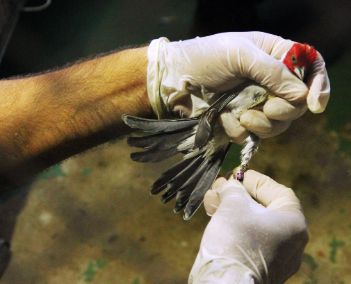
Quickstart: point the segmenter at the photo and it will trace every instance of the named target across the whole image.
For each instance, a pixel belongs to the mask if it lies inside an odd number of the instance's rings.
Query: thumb
[[[245,171],[245,177],[243,183],[245,187],[252,197],[260,203],[266,207],[270,209],[286,209],[296,211],[301,211],[301,206],[300,202],[296,196],[292,189],[288,188],[283,185],[279,184],[269,177],[258,172],[251,170]]]
[[[286,66],[281,62],[258,48],[254,47],[255,48],[248,48],[247,51],[242,51],[240,63],[243,74],[246,77],[269,89],[274,94],[291,102],[300,102],[305,100],[308,92],[308,88],[303,82],[290,72]]]
[[[228,180],[228,181],[224,178],[218,178],[213,185],[211,190],[207,191],[204,198],[204,206],[207,215],[212,216],[217,210],[221,205],[221,207],[225,204],[229,203],[231,208],[240,208],[239,203],[244,203],[246,207],[248,202],[253,201],[252,199],[245,189],[241,183],[233,179]]]

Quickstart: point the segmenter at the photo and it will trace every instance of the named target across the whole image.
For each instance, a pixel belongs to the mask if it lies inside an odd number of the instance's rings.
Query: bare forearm
[[[121,120],[121,115],[125,113],[143,116],[149,116],[152,112],[148,100],[146,90],[146,68],[147,64],[146,47],[131,49],[90,60],[56,71],[31,77],[0,81],[0,172],[8,175],[15,172],[21,175],[31,175],[61,160],[113,138],[123,135],[127,131]]]

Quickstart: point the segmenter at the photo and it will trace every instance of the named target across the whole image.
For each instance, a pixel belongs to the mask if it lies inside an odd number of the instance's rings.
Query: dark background
[[[146,44],[156,37],[165,36],[172,40],[178,40],[228,31],[264,31],[297,41],[306,42],[316,47],[321,53],[326,61],[328,70],[331,74],[332,89],[334,94],[347,93],[349,88],[344,84],[350,79],[348,54],[351,44],[351,1],[347,0],[332,1],[328,0],[248,0],[244,1],[230,0],[165,0],[107,0],[103,1],[83,0],[53,0],[51,6],[46,10],[35,13],[22,12],[0,67],[0,78],[38,72],[57,67],[79,59],[120,48]],[[349,120],[348,105],[351,105],[351,97],[347,95],[336,95],[330,103],[327,112],[330,117],[329,122],[334,128]],[[31,0],[26,3],[31,6],[42,4],[45,0]],[[338,61],[345,61],[342,67],[333,68],[333,64]]]
[[[53,0],[51,6],[46,10],[36,13],[22,13],[19,21],[9,45],[0,73],[2,77],[39,71],[69,62],[75,59],[110,50],[123,46],[143,44],[158,36],[166,36],[173,40],[189,38],[198,35],[205,35],[227,31],[247,31],[258,30],[275,34],[298,41],[307,42],[315,46],[323,55],[328,63],[332,64],[336,59],[341,57],[350,46],[351,38],[351,1],[347,0],[332,1],[328,0],[311,0],[307,1],[299,0],[257,0],[235,1],[223,0],[211,1],[207,0],[189,1],[184,0],[172,1],[147,1],[143,0],[119,1],[113,0],[97,1],[87,0],[63,1]],[[43,0],[29,1],[27,5],[43,4]]]

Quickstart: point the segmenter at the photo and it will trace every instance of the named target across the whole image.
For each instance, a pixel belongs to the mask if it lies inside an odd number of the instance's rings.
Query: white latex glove
[[[208,214],[213,215],[204,233],[198,255],[192,269],[189,279],[189,283],[272,283],[277,284],[282,283],[299,269],[304,248],[308,240],[307,227],[300,203],[292,190],[257,172],[250,170],[245,173],[245,177],[243,185],[237,181],[232,179],[228,181],[220,177],[215,183],[212,190],[208,191],[205,197],[205,208]]]
[[[276,135],[288,128],[290,121],[296,119],[304,113],[307,105],[310,110],[315,113],[323,112],[328,102],[330,90],[329,81],[324,61],[320,54],[314,64],[307,81],[307,86],[289,71],[280,60],[290,48],[293,42],[274,35],[260,32],[237,32],[216,34],[211,36],[175,42],[170,42],[165,37],[152,41],[148,49],[148,72],[147,77],[149,98],[154,111],[159,117],[164,117],[169,112],[174,112],[182,116],[191,117],[199,115],[213,100],[218,95],[231,90],[244,81],[251,80],[265,87],[278,97],[266,102],[262,111],[250,110],[244,113],[239,120],[229,111],[221,116],[222,123],[227,134],[235,142],[242,141],[247,135],[246,128],[263,138]]]

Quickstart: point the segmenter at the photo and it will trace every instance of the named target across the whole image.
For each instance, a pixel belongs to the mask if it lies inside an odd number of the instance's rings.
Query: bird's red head
[[[304,80],[306,75],[314,61],[317,59],[317,52],[315,48],[307,44],[298,43],[294,43],[293,45],[286,54],[282,62],[287,66],[289,70],[302,80]]]

